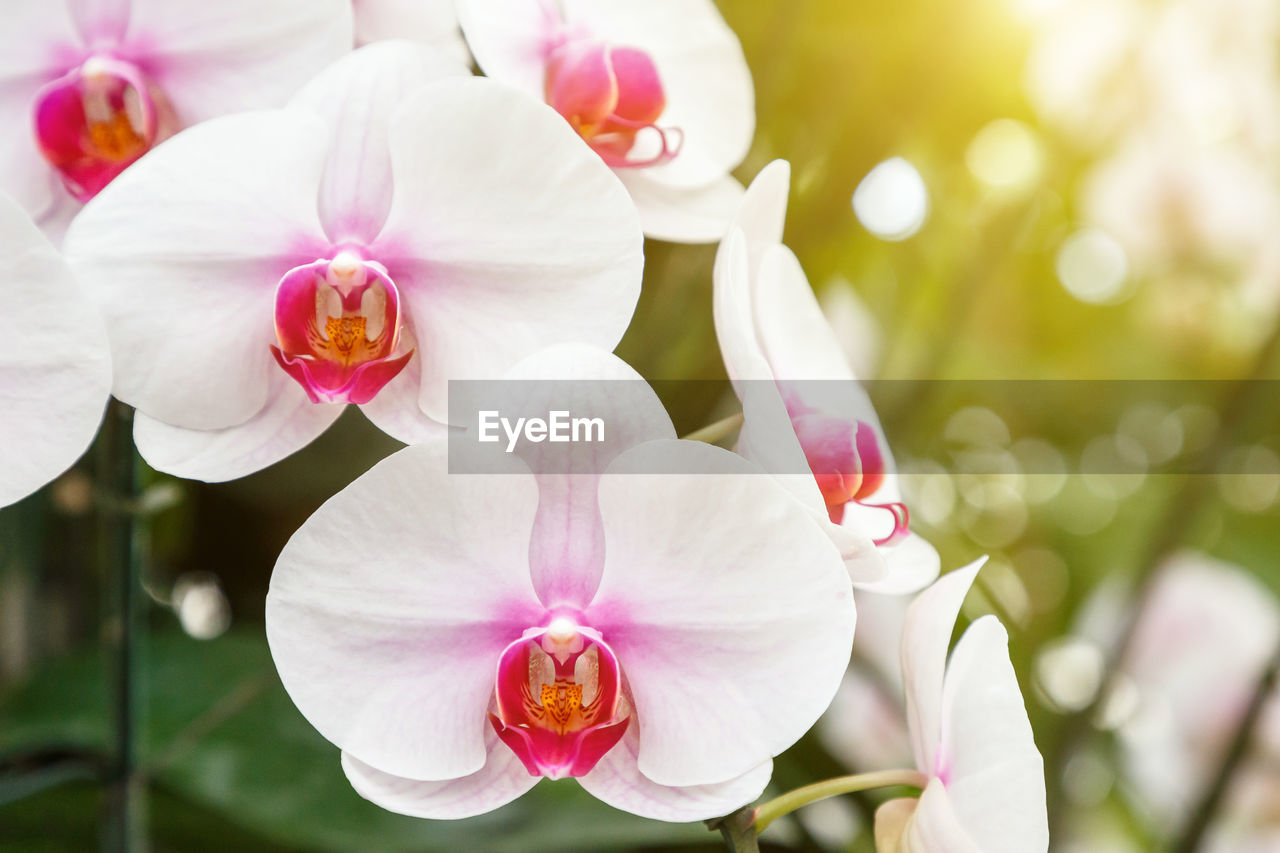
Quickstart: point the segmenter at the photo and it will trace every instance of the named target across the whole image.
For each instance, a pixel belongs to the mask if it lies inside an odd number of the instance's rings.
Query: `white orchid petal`
[[[789,746],[811,726],[832,699],[848,661],[855,616],[847,575],[834,547],[801,506],[756,467],[728,451],[694,442],[650,442],[619,456],[600,481],[600,504],[606,543],[606,565],[597,596],[588,611],[615,652],[631,687],[639,730],[639,769],[656,784],[683,786],[723,782],[740,775]]]
[[[378,428],[397,440],[408,445],[444,440],[459,429],[428,417],[422,410],[418,401],[421,382],[421,358],[416,356],[368,402],[360,405],[361,412]],[[407,328],[401,333],[407,349],[417,348],[411,332]]]
[[[741,229],[736,228],[725,237],[718,250],[713,275],[713,315],[716,333],[728,375],[741,399],[747,382],[772,382],[774,377],[758,339],[752,314],[751,277],[748,240]]]
[[[942,739],[938,759],[943,766],[948,795],[957,818],[983,853],[1043,853],[1049,846],[1043,761],[1034,741],[1025,705],[1008,653],[1008,633],[993,615],[975,621],[958,641],[947,667],[942,696]]]
[[[888,595],[900,595],[918,592],[938,578],[941,567],[941,559],[935,547],[917,534],[909,533],[904,538],[890,545],[876,547],[875,552],[885,566],[883,577],[877,580],[861,581],[855,576],[855,586],[861,590]],[[856,505],[846,507],[846,518],[843,530],[858,530],[848,523],[850,512]],[[861,536],[866,534],[858,531]]]
[[[924,773],[932,775],[942,728],[942,695],[947,656],[951,636],[963,602],[979,570],[985,562],[986,557],[945,575],[917,596],[908,609],[902,636],[902,664],[908,724],[917,766]]]
[[[988,853],[987,849],[978,845],[967,833],[967,829],[956,812],[946,787],[937,779],[932,779],[923,792],[914,811],[906,822],[902,835],[899,849],[900,853]]]
[[[544,96],[546,49],[560,23],[559,19],[550,17],[544,12],[549,4],[524,0],[457,0],[457,10],[462,31],[479,68],[489,77],[520,89],[526,93],[541,100]]]
[[[604,440],[556,445],[545,443],[520,445],[516,450],[536,474],[558,473],[601,474],[618,454],[650,440],[676,438],[675,430],[663,404],[642,376],[623,360],[607,350],[585,344],[567,343],[551,346],[518,362],[503,378],[504,404],[514,412],[546,414],[551,408],[567,409],[574,415],[597,417],[605,423]]]
[[[425,819],[460,819],[491,811],[514,800],[534,787],[541,778],[530,775],[512,751],[500,741],[491,726],[486,725],[485,742],[487,752],[484,764],[480,769],[466,776],[438,781],[418,781],[382,772],[346,752],[342,753],[342,767],[350,783],[362,797],[389,811]]]
[[[672,242],[697,244],[714,242],[724,237],[735,213],[740,206],[744,191],[742,185],[729,175],[707,185],[688,188],[671,188],[653,179],[645,169],[621,169],[617,172],[637,207],[645,234],[651,238]]]
[[[36,94],[41,82],[40,77],[32,76],[24,80],[0,81],[0,115],[14,131],[0,134],[0,191],[9,194],[37,221],[50,213],[60,198],[67,195],[55,174],[39,152],[34,132],[29,128]],[[10,28],[6,24],[6,32],[18,33]],[[0,54],[6,48],[0,47]]]
[[[630,321],[639,294],[643,238],[634,207],[614,175],[553,110],[491,80],[476,78],[438,83],[424,89],[396,116],[391,138],[396,194],[386,227],[374,251],[384,259],[408,306],[422,364],[421,407],[432,418],[446,420],[448,379],[499,378],[520,359],[555,343],[581,342],[612,350]]]
[[[0,506],[8,505],[34,491],[71,466],[90,444],[99,427],[111,385],[111,366],[105,330],[91,300],[81,291],[66,263],[14,200],[0,194],[0,254],[7,266],[0,284],[6,311],[5,333],[0,336],[0,485]]]
[[[33,126],[33,116],[37,93],[42,86],[66,72],[65,49],[79,47],[83,40],[72,3],[37,0],[11,0],[5,4],[5,25],[0,32],[0,114],[10,131],[0,135],[0,191],[10,195],[40,224],[66,194],[58,178],[39,152]]]
[[[717,336],[728,375],[742,404],[744,418],[736,449],[742,455],[776,476],[781,484],[817,516],[826,517],[825,503],[811,474],[785,405],[756,336],[751,311],[749,266],[745,233],[736,228],[720,246],[713,276],[713,314]]]
[[[87,45],[104,38],[117,38],[127,32],[132,0],[63,0],[69,14],[74,21],[82,39]]]
[[[763,252],[767,247],[780,244],[783,238],[790,183],[790,165],[787,160],[773,160],[759,172],[746,190],[731,227],[741,229],[746,241],[750,276],[758,270]],[[717,264],[722,262],[718,253]],[[725,250],[722,243],[721,254]]]
[[[786,207],[790,165],[777,160],[766,167],[748,189],[731,233],[720,243],[714,271],[713,310],[718,339],[728,374],[743,405],[744,420],[736,450],[769,471],[812,512],[843,554],[852,580],[860,587],[883,592],[911,592],[919,589],[937,576],[940,564],[933,547],[914,536],[889,548],[874,545],[895,531],[896,516],[875,505],[900,502],[893,457],[865,388],[856,382],[794,254],[775,240],[781,239]],[[809,406],[836,417],[868,424],[875,430],[886,473],[884,483],[866,499],[867,507],[851,501],[840,524],[833,524],[795,430],[782,388]],[[806,380],[779,385],[775,380],[798,380]]]
[[[44,0],[5,0],[5,26],[0,32],[0,90],[10,86],[16,80],[38,80],[35,87],[61,73],[63,62],[56,48],[80,45],[81,41],[80,29],[69,3]],[[29,121],[29,114],[24,112],[23,118]]]
[[[404,41],[391,41],[360,49],[327,68],[294,96],[288,106],[310,110],[322,117],[331,130],[332,142],[319,198],[320,214],[330,240],[336,244],[350,239],[368,244],[377,236],[391,207],[393,188],[390,148],[388,138],[392,114],[417,90],[434,80],[471,74],[465,67],[429,47]]]
[[[875,853],[904,853],[904,839],[910,820],[919,804],[918,798],[896,798],[882,803],[876,810],[874,820]]]
[[[473,774],[485,764],[486,710],[493,695],[496,664],[503,649],[542,615],[527,570],[528,537],[537,503],[535,481],[516,460],[523,475],[450,476],[443,442],[407,448],[385,459],[324,505],[296,532],[284,549],[273,573],[266,608],[267,638],[283,683],[302,713],[327,739],[383,772],[414,779],[438,781]],[[397,507],[414,508],[413,523],[407,523]],[[501,519],[503,535],[494,535],[493,519]]]
[[[450,59],[463,64],[469,64],[470,56],[459,30],[457,14],[453,0],[354,0],[356,44],[363,45],[383,40],[406,39],[430,46]]]
[[[632,728],[619,744],[607,753],[590,773],[578,780],[588,793],[612,806],[651,819],[678,822],[705,820],[728,814],[759,797],[772,775],[772,761],[766,761],[738,777],[717,784],[677,787],[660,785],[647,778],[638,769],[638,737]]]
[[[267,400],[270,373],[279,369],[272,358],[274,299],[279,278],[294,266],[316,260],[305,248],[324,241],[314,204],[325,159],[325,130],[319,119],[298,111],[268,111],[228,116],[205,123],[166,142],[115,180],[82,211],[68,232],[63,249],[84,286],[101,307],[106,318],[116,370],[114,394],[147,414],[172,425],[198,429],[218,429],[245,422],[262,410]]]
[[[737,453],[763,467],[811,513],[815,522],[826,531],[842,554],[852,579],[859,584],[875,584],[884,580],[889,566],[878,552],[870,535],[857,524],[833,524],[792,423],[791,417],[756,335],[751,306],[749,266],[746,236],[737,228],[720,246],[714,271],[713,310],[716,330],[727,371],[742,404],[744,417],[736,448]]]
[[[218,430],[195,430],[172,426],[140,412],[135,414],[134,437],[139,453],[152,468],[178,477],[209,482],[222,482],[242,477],[265,468],[303,448],[325,431],[343,411],[344,405],[312,403],[301,387],[282,371],[275,371],[269,378],[270,389],[267,403],[263,410],[242,424]]]
[[[354,39],[350,0],[221,0],[215,4],[197,0],[131,0],[127,43],[140,44],[149,72],[185,127],[234,111],[280,106],[322,68],[349,52]]]
[[[787,246],[777,245],[766,247],[761,256],[760,266],[755,277],[752,297],[753,313],[761,345],[777,378],[785,380],[834,380],[863,392],[861,388],[853,383],[854,376],[845,354],[821,309],[798,260]]]
[[[544,416],[554,408],[570,412],[572,416],[599,418],[604,426],[603,441],[524,444],[517,451],[537,476],[540,494],[539,509],[530,546],[530,566],[539,598],[548,605],[572,602],[585,607],[596,590],[603,567],[604,545],[597,500],[597,480],[617,455],[645,441],[676,438],[674,427],[658,396],[636,371],[610,352],[580,344],[562,344],[540,352],[518,363],[505,378],[520,385],[503,386],[509,393],[501,408],[505,417]]]

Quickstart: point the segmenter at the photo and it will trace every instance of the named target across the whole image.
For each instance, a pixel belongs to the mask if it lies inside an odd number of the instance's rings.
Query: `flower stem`
[[[754,826],[755,810],[749,806],[744,807],[724,817],[705,822],[709,829],[719,830],[731,853],[759,853],[758,834]]]
[[[883,787],[902,786],[924,789],[929,779],[918,770],[887,770],[834,778],[809,785],[787,792],[764,804],[756,810],[755,827],[757,833],[761,833],[776,819],[808,804],[837,795]]]
[[[743,422],[743,413],[738,413],[722,419],[688,434],[683,437],[684,440],[698,441],[711,444],[716,443],[740,427]]]
[[[143,532],[136,503],[139,489],[138,462],[132,439],[133,411],[128,407],[113,400],[108,410],[101,441],[100,476],[103,487],[103,553],[109,580],[107,627],[113,742],[113,753],[108,770],[108,814],[105,849],[119,853],[141,853],[146,850],[146,785],[138,771],[140,716],[142,703],[141,650],[145,632],[144,598],[141,585]]]

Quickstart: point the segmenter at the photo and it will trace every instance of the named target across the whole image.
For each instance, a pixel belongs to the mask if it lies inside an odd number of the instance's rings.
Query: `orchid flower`
[[[403,42],[383,42],[357,50],[306,86],[285,109],[227,116],[178,135],[121,177],[87,206],[68,233],[65,251],[105,312],[116,362],[115,395],[138,409],[134,438],[142,455],[156,469],[193,479],[227,480],[258,470],[308,444],[352,402],[383,430],[409,444],[446,428],[448,379],[496,378],[520,359],[550,344],[573,340],[612,349],[628,324],[640,290],[643,239],[634,209],[617,179],[548,108],[494,81],[477,79],[427,47]]]
[[[909,608],[904,628],[902,658],[908,726],[917,768],[929,779],[919,799],[901,798],[885,802],[876,812],[875,833],[878,853],[1038,853],[1049,849],[1043,763],[1034,742],[1023,700],[1008,656],[1006,631],[994,616],[982,617],[970,625],[947,660],[947,647],[963,601],[983,561],[944,576],[919,595]]]
[[[6,330],[0,337],[0,472],[0,506],[11,504],[41,487],[74,463],[89,445],[97,431],[110,390],[111,370],[105,328],[91,303],[85,299],[64,260],[16,202],[0,192],[0,255],[6,259],[6,273],[0,284],[6,306]]]
[[[844,555],[856,585],[875,592],[899,593],[917,590],[937,576],[941,561],[932,546],[908,530],[908,515],[897,485],[893,458],[871,402],[855,378],[841,346],[824,317],[796,257],[781,243],[789,181],[789,165],[777,160],[762,171],[748,190],[730,232],[718,250],[714,275],[714,313],[717,336],[728,374],[743,405],[744,420],[737,450],[780,478],[829,533]]]
[[[492,810],[522,795],[542,778],[575,778],[589,793],[618,808],[661,820],[690,821],[724,814],[760,795],[771,774],[771,759],[808,729],[832,697],[848,659],[855,621],[851,590],[837,551],[793,499],[748,461],[708,444],[644,437],[672,435],[669,419],[646,415],[644,403],[623,407],[640,419],[620,427],[630,432],[604,448],[584,446],[592,462],[562,475],[534,474],[522,458],[508,455],[503,473],[450,475],[444,442],[426,442],[390,456],[321,507],[287,544],[274,571],[267,601],[267,635],[283,684],[305,717],[343,751],[342,766],[357,792],[386,809],[425,818],[460,818]],[[565,348],[518,364],[514,375],[543,379],[568,363],[590,364],[585,348]],[[638,379],[622,362],[605,355],[598,379]],[[613,398],[600,403],[610,423],[621,410]]]
[[[353,0],[356,46],[389,39],[406,39],[431,46],[464,63],[469,63],[470,55],[460,33],[454,0]]]
[[[1129,712],[1116,711],[1117,739],[1127,778],[1126,791],[1166,827],[1176,833],[1203,793],[1202,786],[1220,763],[1262,673],[1280,640],[1280,602],[1262,581],[1244,569],[1193,551],[1178,552],[1161,566],[1143,604],[1107,705],[1113,709],[1129,708]],[[1086,603],[1078,632],[1104,646],[1114,644],[1119,610],[1127,605],[1122,588],[1102,585]]]
[[[741,46],[710,0],[459,0],[462,30],[481,69],[490,76],[517,86],[552,105],[625,183],[638,208],[647,236],[676,242],[705,243],[721,238],[743,191],[729,173],[746,155],[754,133],[754,90]]]
[[[0,142],[0,188],[10,192],[50,232],[59,233],[75,210],[155,145],[182,128],[229,112],[280,105],[320,69],[350,50],[352,39],[351,11],[347,0],[105,0],[6,0],[6,25],[0,33],[0,113],[9,129]]]

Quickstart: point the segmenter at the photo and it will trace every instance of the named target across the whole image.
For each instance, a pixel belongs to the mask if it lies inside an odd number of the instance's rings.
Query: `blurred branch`
[[[1148,602],[1158,569],[1181,544],[1206,502],[1214,483],[1212,476],[1235,446],[1250,414],[1264,397],[1269,384],[1266,380],[1280,352],[1280,322],[1277,322],[1256,355],[1247,377],[1232,383],[1219,408],[1219,427],[1213,439],[1187,474],[1153,533],[1146,554],[1138,563],[1132,581],[1134,607],[1129,609],[1117,641],[1108,651],[1100,688],[1090,704],[1067,717],[1047,766],[1055,770],[1046,776],[1051,833],[1062,827],[1065,807],[1061,771],[1067,760],[1091,729],[1090,721],[1106,697],[1117,670],[1126,657]]]
[[[148,777],[152,777],[183,757],[205,737],[264,693],[274,681],[274,669],[268,668],[256,676],[243,681],[174,736],[164,753],[148,763],[144,771]]]
[[[1225,795],[1235,774],[1246,755],[1262,712],[1277,682],[1277,676],[1280,671],[1280,646],[1278,646],[1257,685],[1214,778],[1188,822],[1181,838],[1173,849],[1175,853],[1193,853],[1197,850]]]
[[[139,716],[142,706],[140,667],[141,649],[145,632],[145,598],[141,584],[145,529],[142,512],[138,512],[139,466],[132,438],[133,411],[114,399],[110,404],[103,427],[99,473],[102,494],[101,515],[102,554],[109,588],[105,630],[109,659],[109,680],[114,748],[108,775],[106,848],[119,853],[141,853],[147,849],[145,783],[137,772],[139,745]]]
[[[104,776],[107,762],[96,752],[73,748],[41,748],[32,751],[0,755],[0,807],[70,781],[99,780]]]

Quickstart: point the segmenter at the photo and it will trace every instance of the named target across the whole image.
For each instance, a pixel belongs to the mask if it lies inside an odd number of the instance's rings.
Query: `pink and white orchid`
[[[677,242],[704,243],[721,238],[743,191],[728,173],[744,159],[755,131],[754,93],[750,72],[735,34],[728,28],[711,0],[459,0],[462,29],[480,68],[489,76],[516,85],[552,105],[628,186],[648,236]]]
[[[461,35],[454,0],[353,0],[356,46],[391,39],[406,39],[433,47],[464,63],[470,62],[470,55]]]
[[[903,636],[902,659],[908,725],[917,767],[929,780],[919,799],[901,798],[888,801],[877,810],[875,832],[878,853],[1042,853],[1049,848],[1043,762],[1034,742],[1024,703],[1008,654],[1006,630],[993,615],[980,618],[965,631],[948,660],[947,650],[955,621],[965,597],[984,560],[944,576],[917,597],[908,610]]]
[[[522,795],[542,778],[575,778],[588,792],[616,807],[659,820],[690,821],[724,814],[760,795],[771,774],[771,759],[807,730],[829,701],[847,664],[855,616],[848,581],[838,553],[795,502],[746,460],[703,443],[656,439],[622,450],[599,475],[568,475],[587,485],[592,500],[574,499],[511,455],[507,474],[448,474],[444,443],[428,442],[393,454],[329,501],[295,535],[279,557],[267,601],[267,635],[284,686],[307,719],[343,751],[343,769],[360,794],[389,810],[427,818],[459,818],[492,810]],[[675,464],[685,473],[653,474]]]
[[[0,506],[11,504],[38,489],[70,466],[84,452],[96,434],[110,390],[111,369],[105,329],[91,302],[83,296],[68,266],[15,200],[0,192],[0,255],[6,259],[6,273],[0,285],[6,307],[5,331],[0,341]]]
[[[476,79],[432,49],[406,42],[382,42],[356,51],[314,80],[284,109],[227,116],[178,135],[121,177],[85,208],[67,235],[66,252],[107,316],[116,364],[115,395],[139,409],[135,435],[141,454],[157,469],[195,479],[226,480],[263,468],[307,444],[329,426],[348,403],[357,404],[382,430],[407,443],[441,432],[447,422],[447,380],[497,377],[528,354],[557,342],[576,341],[612,349],[626,329],[638,297],[643,260],[640,224],[622,185],[551,109],[493,81]]]
[[[1117,718],[1117,741],[1127,778],[1126,793],[1174,833],[1202,796],[1205,782],[1219,765],[1269,659],[1280,641],[1280,602],[1259,578],[1240,567],[1191,550],[1175,554],[1161,566],[1143,603],[1117,677],[1110,687],[1112,708],[1129,708]],[[1118,611],[1127,604],[1120,584],[1100,587],[1085,604],[1077,632],[1102,645],[1112,645],[1119,625]]]
[[[0,141],[0,188],[10,192],[49,232],[58,233],[78,207],[159,142],[184,127],[233,111],[280,105],[319,70],[351,49],[352,25],[348,0],[106,0],[8,0],[0,40],[0,114],[9,130]]]
[[[777,476],[811,511],[841,549],[856,585],[873,591],[899,593],[917,590],[937,576],[941,564],[934,548],[909,530],[890,450],[870,400],[857,380],[793,253],[781,243],[789,189],[789,164],[777,160],[764,169],[749,188],[727,238],[719,246],[714,275],[714,313],[716,330],[726,369],[742,404],[744,419],[737,450]]]

